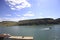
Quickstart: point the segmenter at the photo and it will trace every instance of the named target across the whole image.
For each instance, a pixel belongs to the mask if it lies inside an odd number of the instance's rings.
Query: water
[[[11,26],[8,27],[4,27],[0,26],[0,34],[7,33],[5,34],[10,34],[16,36],[33,36],[34,38],[34,40],[60,40],[60,25],[39,25],[37,26],[13,26],[9,27]],[[51,27],[51,29],[48,28]],[[5,38],[5,40],[6,40],[6,39]]]

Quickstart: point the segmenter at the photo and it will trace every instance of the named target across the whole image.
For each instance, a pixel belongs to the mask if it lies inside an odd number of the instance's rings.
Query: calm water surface
[[[5,34],[10,34],[16,36],[14,35],[19,36],[33,36],[34,38],[34,40],[60,40],[60,25],[41,25],[37,26],[17,26],[5,27],[0,26],[0,34],[7,33]],[[51,27],[51,29],[48,28]],[[6,40],[6,39],[5,38],[5,40]]]

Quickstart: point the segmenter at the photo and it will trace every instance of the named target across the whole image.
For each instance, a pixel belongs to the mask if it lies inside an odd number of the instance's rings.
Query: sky
[[[43,18],[54,18],[55,19],[60,17],[60,0],[0,0],[0,21],[17,21],[30,19]]]

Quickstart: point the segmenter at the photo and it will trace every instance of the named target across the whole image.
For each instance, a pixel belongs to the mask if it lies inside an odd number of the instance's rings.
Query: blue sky
[[[59,18],[60,16],[60,0],[0,0],[0,21],[16,21],[29,19],[44,18]]]

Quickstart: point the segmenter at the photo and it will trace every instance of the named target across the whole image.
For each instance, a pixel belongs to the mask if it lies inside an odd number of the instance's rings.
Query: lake
[[[34,38],[34,40],[60,40],[60,25],[40,25],[36,26],[7,26],[9,27],[0,26],[0,34],[7,33],[5,34],[10,34],[16,36],[33,36]],[[51,29],[48,28],[51,27]],[[6,40],[6,39],[5,38],[5,40]]]

